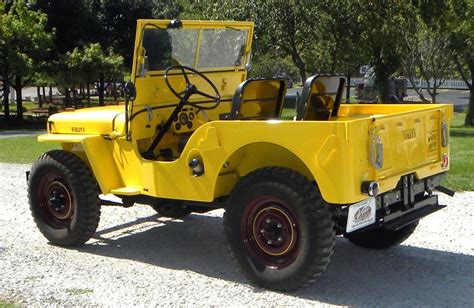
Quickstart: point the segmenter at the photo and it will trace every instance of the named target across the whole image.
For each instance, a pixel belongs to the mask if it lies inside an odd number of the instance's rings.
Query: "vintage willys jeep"
[[[28,182],[28,193],[31,210],[39,229],[52,244],[63,246],[83,244],[94,234],[99,222],[100,206],[109,203],[101,195],[112,194],[120,198],[125,207],[136,203],[149,204],[162,216],[181,218],[193,212],[203,212],[225,207],[224,230],[232,252],[245,273],[257,284],[277,290],[290,290],[301,286],[324,273],[333,253],[336,235],[343,235],[356,244],[367,248],[381,249],[400,243],[414,231],[420,218],[441,208],[433,189],[451,192],[439,185],[449,166],[449,122],[452,116],[451,106],[441,104],[421,105],[354,105],[340,104],[345,81],[342,77],[312,76],[306,81],[296,109],[285,109],[286,81],[278,79],[247,79],[253,29],[251,22],[138,20],[133,65],[125,104],[63,112],[49,117],[47,124],[48,133],[38,137],[40,142],[58,142],[63,149],[44,153],[32,167]]]

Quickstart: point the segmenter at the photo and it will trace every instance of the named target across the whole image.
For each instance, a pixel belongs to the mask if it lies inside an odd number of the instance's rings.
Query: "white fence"
[[[468,89],[466,84],[463,80],[455,79],[448,79],[450,80],[445,80],[445,82],[439,87],[442,89],[455,89],[466,90]],[[427,80],[419,79],[415,81],[415,85],[416,87],[420,87],[427,88],[428,86]],[[364,82],[364,78],[353,78],[351,81],[351,86],[355,86],[356,85]],[[413,86],[409,80],[407,80],[407,88],[413,88]],[[430,84],[433,84],[432,80]]]
[[[462,80],[452,79],[448,79],[450,80],[445,80],[445,81],[440,87],[440,88],[447,89],[468,89],[466,83]],[[415,86],[418,87],[427,88],[428,84],[426,80],[418,80],[416,81],[415,82]],[[413,88],[413,86],[410,81],[407,80],[407,87],[409,88]],[[433,85],[433,81],[431,81],[431,85]]]

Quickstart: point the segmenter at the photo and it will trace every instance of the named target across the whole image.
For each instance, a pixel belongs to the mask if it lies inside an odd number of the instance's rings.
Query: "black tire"
[[[51,244],[62,246],[71,246],[83,244],[92,237],[97,228],[100,217],[100,208],[98,187],[87,165],[79,157],[69,152],[57,150],[42,154],[33,166],[30,173],[28,184],[28,196],[31,213],[38,228]]]
[[[239,264],[246,275],[254,282],[263,287],[280,291],[293,290],[303,286],[319,277],[326,270],[334,250],[335,234],[333,217],[328,205],[324,202],[316,186],[302,175],[290,169],[278,167],[268,167],[260,169],[249,174],[240,181],[232,191],[224,218],[225,233],[233,256]]]
[[[415,230],[418,225],[418,220],[398,230],[394,231],[393,230],[379,229],[371,230],[363,232],[359,232],[347,234],[344,235],[350,242],[358,246],[370,249],[380,250],[387,249],[393,246],[399,245],[409,237]]]
[[[152,205],[152,208],[160,215],[164,217],[176,219],[181,219],[187,216],[193,212],[186,207],[183,201],[175,200],[169,200],[163,201],[159,200],[156,204]]]

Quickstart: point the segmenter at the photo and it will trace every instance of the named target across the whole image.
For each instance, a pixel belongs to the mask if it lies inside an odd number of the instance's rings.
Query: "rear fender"
[[[229,155],[219,173],[216,183],[216,191],[218,195],[226,195],[230,193],[233,187],[239,179],[256,170],[261,168],[273,166],[289,168],[302,174],[312,181],[316,180],[313,176],[310,170],[301,159],[289,150],[276,144],[262,142],[256,143],[248,144],[240,148]],[[230,174],[236,175],[231,177],[226,176]]]

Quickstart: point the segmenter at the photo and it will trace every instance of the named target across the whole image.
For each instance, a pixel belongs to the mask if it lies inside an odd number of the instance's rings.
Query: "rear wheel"
[[[371,230],[363,232],[359,232],[347,234],[344,236],[352,243],[358,246],[370,249],[375,249],[380,250],[389,248],[393,246],[401,244],[404,241],[413,233],[418,225],[418,220],[398,230],[388,230],[383,228],[381,229]]]
[[[28,183],[28,195],[31,213],[39,230],[52,244],[62,246],[71,246],[85,243],[94,233],[99,223],[100,213],[99,194],[97,185],[87,165],[77,156],[69,152],[56,150],[45,153],[36,161],[31,170]]]
[[[248,175],[239,182],[231,194],[224,221],[226,236],[233,255],[247,276],[256,283],[264,287],[282,291],[295,289],[302,286],[320,276],[325,270],[333,253],[335,238],[334,223],[327,204],[323,201],[314,184],[298,173],[289,169],[276,167],[271,167],[258,170]]]

